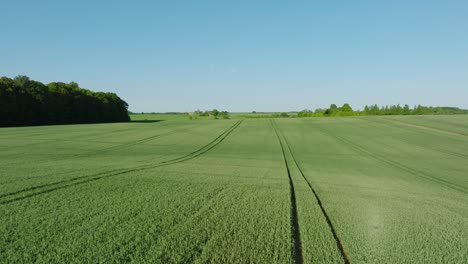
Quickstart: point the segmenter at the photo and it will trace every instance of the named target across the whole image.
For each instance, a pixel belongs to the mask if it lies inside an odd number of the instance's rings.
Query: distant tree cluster
[[[339,107],[335,104],[331,104],[329,108],[325,109],[319,108],[314,111],[313,111],[306,109],[302,111],[297,114],[297,117],[313,117],[334,116],[349,116],[358,115],[359,112],[355,112],[350,105],[346,103],[341,107]]]
[[[277,118],[286,118],[291,117],[293,116],[286,112],[282,112],[280,113],[274,113],[273,112],[272,117]]]
[[[197,110],[195,111],[191,114],[189,116],[190,119],[197,119],[200,117],[208,117],[214,119],[230,119],[229,113],[226,111],[220,111],[216,109],[214,109],[210,111],[205,111]]]
[[[131,115],[187,115],[190,113],[184,112],[151,112],[135,112],[129,111],[127,112]]]
[[[407,104],[403,106],[398,105],[384,106],[380,107],[377,105],[369,106],[365,106],[364,110],[360,112],[365,115],[429,115],[452,114],[468,114],[468,110],[458,108],[454,107],[435,107],[418,105],[411,108]]]
[[[125,122],[130,120],[127,109],[129,105],[114,93],[94,92],[79,87],[77,83],[73,82],[69,83],[53,82],[46,85],[37,81],[31,80],[26,76],[19,76],[13,79],[5,77],[0,78],[0,126],[16,126],[37,125],[60,124],[94,123],[109,122]]]
[[[468,110],[461,109],[454,107],[436,107],[417,105],[412,108],[407,104],[403,106],[399,105],[382,106],[374,105],[368,106],[366,105],[362,111],[354,111],[349,104],[344,104],[341,108],[334,104],[331,104],[329,108],[325,109],[316,109],[315,111],[307,110],[307,109],[302,111],[297,114],[297,117],[319,117],[326,116],[324,117],[337,116],[356,116],[379,115],[427,115],[450,114],[468,114]]]

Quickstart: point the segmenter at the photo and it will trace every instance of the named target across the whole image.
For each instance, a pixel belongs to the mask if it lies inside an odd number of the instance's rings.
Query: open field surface
[[[136,122],[150,122],[168,120],[187,120],[189,119],[189,115],[185,114],[130,114],[130,117],[131,121]],[[201,117],[198,119],[202,119]],[[207,119],[209,118],[204,118]]]
[[[0,263],[71,263],[75,262],[198,263],[467,263],[468,254],[468,115],[454,116],[413,116],[285,119],[177,120],[107,124],[4,128],[0,129]]]

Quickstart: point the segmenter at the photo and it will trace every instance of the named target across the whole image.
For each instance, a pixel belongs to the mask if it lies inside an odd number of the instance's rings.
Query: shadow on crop
[[[143,120],[132,120],[128,122],[130,123],[155,123],[164,121],[166,120],[150,120],[147,119]]]

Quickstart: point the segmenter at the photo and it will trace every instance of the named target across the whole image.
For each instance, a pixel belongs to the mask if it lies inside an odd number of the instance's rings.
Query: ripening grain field
[[[131,262],[140,263],[468,263],[468,116],[432,116],[219,120],[173,120],[157,122],[5,128],[0,129],[0,263],[19,263]]]

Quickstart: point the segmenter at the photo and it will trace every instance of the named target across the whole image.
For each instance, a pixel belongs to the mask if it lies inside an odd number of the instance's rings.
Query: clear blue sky
[[[309,109],[348,102],[357,109],[367,104],[400,104],[448,105],[468,108],[468,1],[398,1],[311,1],[201,1],[46,1],[3,0],[1,4],[0,75],[11,77],[22,74],[43,82],[60,81],[74,81],[91,90],[116,92],[129,103],[131,111],[187,111],[216,108],[231,111],[281,111]]]

